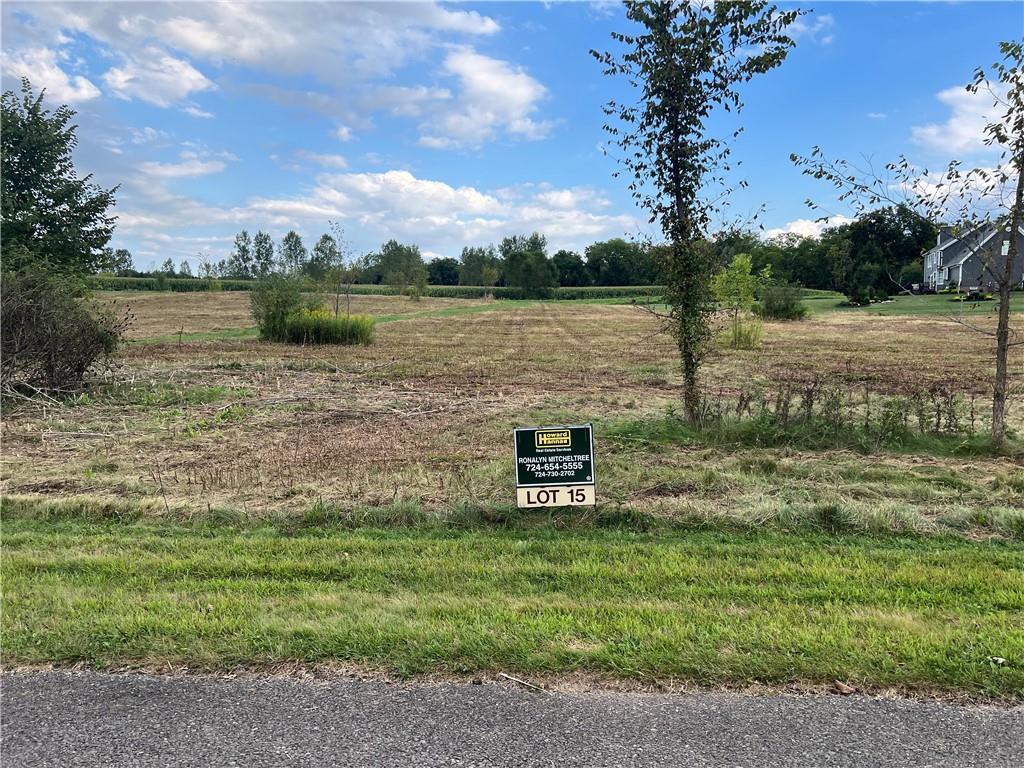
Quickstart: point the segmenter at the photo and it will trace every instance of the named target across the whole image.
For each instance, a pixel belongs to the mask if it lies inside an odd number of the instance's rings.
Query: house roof
[[[925,252],[925,256],[938,252],[948,254],[946,258],[943,258],[941,266],[950,267],[960,266],[987,244],[994,237],[1003,230],[992,223],[988,222],[977,227],[965,235],[945,242],[939,246],[935,246]],[[1024,236],[1024,225],[1018,229],[1020,234]]]

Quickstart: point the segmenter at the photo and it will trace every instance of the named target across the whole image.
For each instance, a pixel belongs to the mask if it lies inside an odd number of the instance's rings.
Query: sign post
[[[518,507],[526,507],[596,505],[592,424],[574,426],[515,428],[514,436],[517,500]]]

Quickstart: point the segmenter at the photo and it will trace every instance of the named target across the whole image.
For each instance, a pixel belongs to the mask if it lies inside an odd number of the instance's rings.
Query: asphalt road
[[[312,683],[286,679],[179,677],[49,672],[3,674],[0,755],[4,768],[39,766],[626,766],[1024,766],[1024,707],[1013,710],[851,696],[757,696],[712,692],[693,694],[537,693],[509,684],[400,684],[346,680]]]

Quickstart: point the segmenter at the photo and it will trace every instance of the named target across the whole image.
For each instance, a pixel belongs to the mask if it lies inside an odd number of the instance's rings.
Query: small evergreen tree
[[[612,33],[613,40],[625,48],[624,53],[592,51],[607,75],[621,77],[636,89],[638,98],[633,104],[610,100],[604,111],[614,122],[604,126],[621,152],[622,163],[632,177],[629,190],[660,226],[670,248],[663,265],[669,311],[664,318],[677,343],[683,368],[683,407],[688,420],[697,421],[702,401],[697,379],[709,336],[708,320],[715,306],[709,291],[713,262],[705,238],[709,222],[720,206],[729,166],[729,141],[712,133],[710,119],[717,108],[737,113],[742,107],[738,86],[782,64],[794,42],[785,32],[802,11],[781,11],[763,1],[695,3],[670,0],[626,0],[626,17],[640,27],[634,34]]]

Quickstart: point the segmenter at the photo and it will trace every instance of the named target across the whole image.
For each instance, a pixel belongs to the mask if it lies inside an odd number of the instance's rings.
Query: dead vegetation
[[[870,457],[841,451],[802,451],[793,447],[655,445],[601,437],[623,422],[662,417],[677,399],[679,377],[670,339],[651,334],[652,321],[629,307],[565,302],[528,304],[425,299],[413,309],[402,297],[359,297],[356,309],[399,318],[380,324],[374,347],[307,348],[234,337],[130,344],[116,378],[74,399],[9,403],[4,418],[3,492],[8,495],[129,500],[167,511],[229,509],[253,516],[302,515],[317,503],[348,510],[406,504],[441,516],[455,509],[507,510],[512,504],[509,433],[518,424],[594,421],[597,426],[600,500],[608,512],[690,520],[713,519],[751,524],[832,514],[892,530],[969,529],[978,535],[1010,531],[1024,508],[1021,461],[1012,457],[956,457],[885,452]],[[936,319],[830,314],[797,324],[768,323],[760,350],[719,352],[707,368],[708,390],[734,399],[753,382],[839,382],[881,393],[904,393],[910,386],[953,386],[966,397],[985,394],[989,375],[974,334]],[[246,295],[209,293],[132,295],[136,338],[162,337],[182,326],[190,334],[249,326]],[[1010,424],[1020,430],[1024,413],[1018,407]],[[800,408],[799,383],[794,383],[793,409]],[[1024,379],[1019,350],[1014,380]]]

